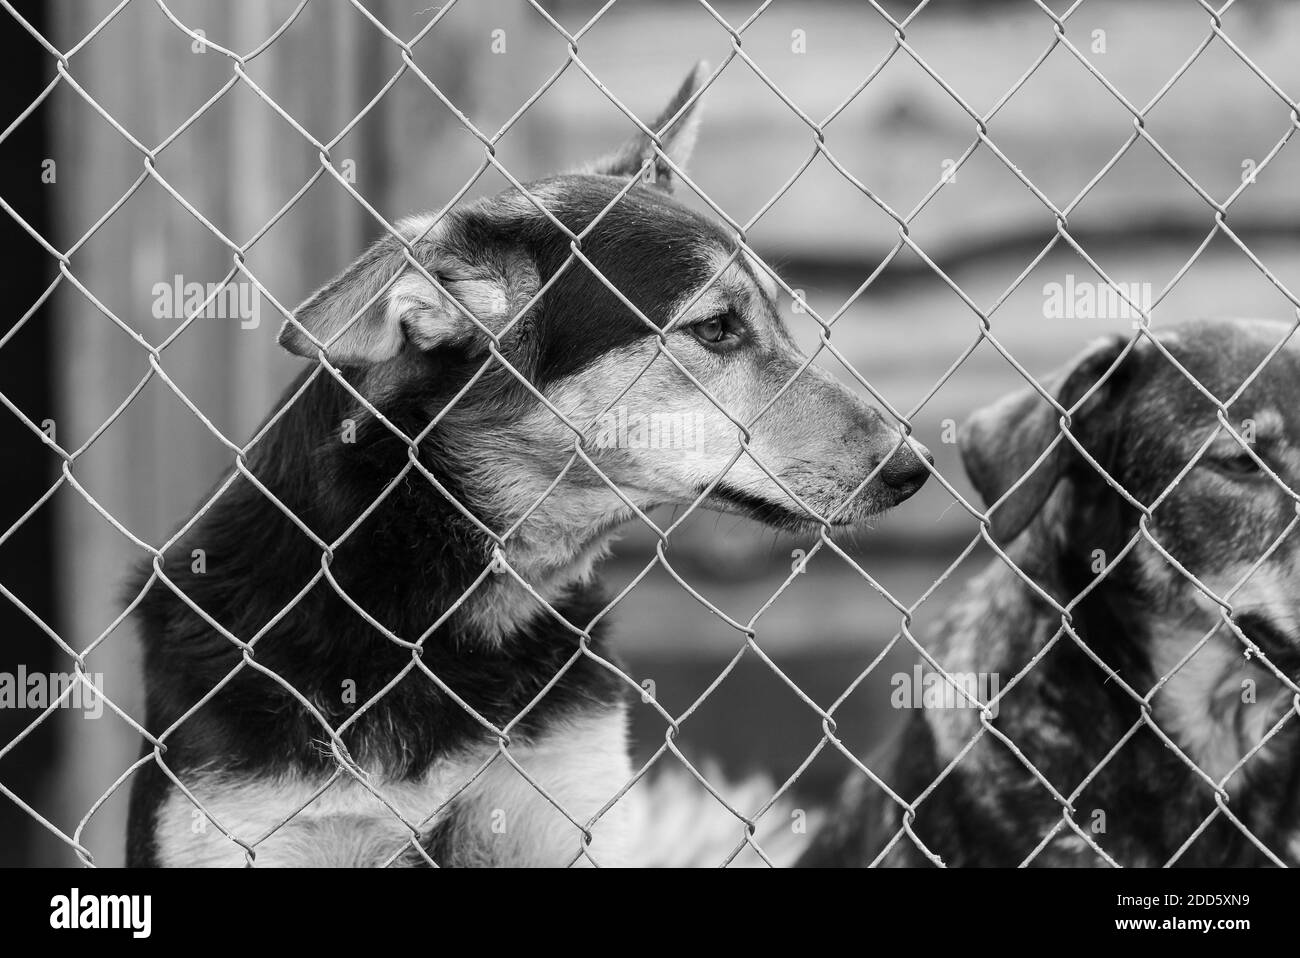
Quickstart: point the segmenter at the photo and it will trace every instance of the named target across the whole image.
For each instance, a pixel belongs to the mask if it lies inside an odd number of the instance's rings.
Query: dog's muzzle
[[[879,478],[891,491],[896,497],[895,502],[902,502],[922,487],[929,476],[929,466],[933,465],[933,455],[922,445],[914,442],[902,446],[893,454],[880,471]]]

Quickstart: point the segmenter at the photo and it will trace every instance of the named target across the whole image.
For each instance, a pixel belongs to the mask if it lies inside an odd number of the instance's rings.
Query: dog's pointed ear
[[[447,252],[443,227],[428,232],[419,218],[398,223],[397,230],[405,242],[390,234],[379,240],[335,278],[307,298],[282,325],[276,341],[291,354],[314,358],[322,347],[331,361],[345,365],[368,365],[392,359],[408,347],[424,351],[488,340],[474,320],[494,331],[514,316],[537,288],[536,271],[520,252],[500,251],[473,264]],[[425,274],[431,275],[454,301],[437,288]]]
[[[667,106],[654,122],[647,124],[648,128],[658,135],[661,148],[679,168],[685,169],[695,146],[701,114],[697,94],[703,85],[710,68],[705,61],[698,61]],[[653,141],[643,134],[639,134],[613,153],[588,165],[586,172],[628,178],[638,173],[648,160],[654,159],[646,173],[646,183],[667,191],[672,191],[675,178],[671,168],[655,151]]]
[[[989,516],[992,536],[1000,544],[1010,543],[1038,515],[1072,462],[1083,460],[1064,435],[1048,457],[1030,474],[1030,470],[1060,433],[1060,414],[1032,386],[975,412],[959,430],[958,443],[966,473],[987,507],[999,503]],[[1073,408],[1119,358],[1128,340],[1115,335],[1098,341],[1064,367],[1042,380],[1043,387],[1066,410]],[[1117,398],[1134,364],[1128,357],[1071,417],[1071,432],[1092,455],[1108,426],[1118,427]],[[1027,477],[1005,501],[999,501],[1023,476]]]

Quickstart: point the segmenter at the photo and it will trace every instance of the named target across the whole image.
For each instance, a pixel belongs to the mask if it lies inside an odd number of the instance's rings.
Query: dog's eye
[[[694,335],[706,343],[720,343],[725,337],[727,332],[722,316],[715,316],[693,326]]]
[[[1260,474],[1262,470],[1258,462],[1244,450],[1238,454],[1214,459],[1212,463],[1216,468],[1225,473],[1237,476],[1246,476]]]
[[[691,325],[689,330],[693,336],[703,344],[715,347],[732,343],[738,339],[739,325],[732,314],[729,312],[716,315]]]

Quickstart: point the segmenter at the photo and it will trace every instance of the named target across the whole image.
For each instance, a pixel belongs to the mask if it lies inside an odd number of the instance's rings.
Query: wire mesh
[[[1217,627],[1149,691],[1135,688],[1096,655],[1073,628],[1073,610],[1132,550],[1145,542],[1218,609],[1221,623],[1246,649],[1268,662],[1234,619],[1233,595],[1260,568],[1268,552],[1237,583],[1220,595],[1181,566],[1152,529],[1153,515],[1195,463],[1193,459],[1163,494],[1150,502],[1137,501],[1097,461],[1071,431],[1073,414],[1105,383],[1115,366],[1073,407],[1065,408],[999,339],[993,317],[1042,259],[1060,246],[1068,247],[1098,275],[1134,313],[1130,349],[1145,340],[1183,372],[1217,411],[1219,428],[1250,449],[1233,422],[1232,405],[1264,368],[1256,369],[1235,396],[1220,401],[1181,367],[1153,332],[1151,315],[1217,236],[1227,238],[1291,304],[1300,310],[1300,298],[1250,248],[1229,223],[1229,210],[1254,180],[1246,180],[1226,199],[1218,200],[1183,168],[1148,129],[1147,115],[1216,42],[1231,52],[1288,108],[1292,123],[1257,167],[1261,172],[1300,128],[1300,106],[1258,66],[1224,29],[1223,15],[1233,4],[1196,3],[1208,21],[1204,39],[1144,105],[1130,101],[1089,58],[1069,30],[1081,1],[1055,13],[1041,0],[1031,0],[1043,16],[1045,44],[1034,62],[985,113],[973,108],[930,64],[908,36],[916,19],[924,15],[930,2],[919,2],[904,18],[869,0],[873,12],[890,28],[894,42],[841,103],[819,120],[805,112],[764,71],[745,46],[745,34],[775,1],[764,0],[745,21],[732,24],[705,0],[698,1],[729,47],[681,112],[700,98],[726,69],[749,69],[806,129],[808,158],[748,220],[737,220],[708,195],[659,144],[663,130],[651,129],[603,84],[583,60],[589,34],[614,3],[606,4],[583,26],[570,32],[537,0],[526,4],[566,44],[567,57],[497,131],[483,130],[417,65],[413,50],[421,44],[436,42],[439,25],[458,2],[450,0],[409,39],[397,35],[359,0],[350,5],[401,54],[401,67],[333,139],[319,140],[250,75],[249,63],[274,53],[277,41],[300,16],[310,16],[304,0],[260,44],[244,53],[224,47],[185,23],[162,0],[155,7],[174,26],[178,43],[199,42],[229,62],[229,80],[171,133],[152,146],[140,141],[77,80],[76,55],[112,23],[132,0],[122,0],[85,36],[66,51],[53,45],[7,2],[0,3],[55,61],[57,75],[0,136],[1,143],[58,88],[72,90],[139,154],[141,170],[128,189],[82,236],[64,250],[47,240],[0,197],[0,205],[58,264],[58,277],[0,341],[1,349],[59,287],[72,287],[83,296],[106,321],[134,340],[149,369],[118,408],[77,448],[60,445],[2,394],[0,401],[62,460],[59,479],[0,538],[1,545],[62,488],[71,489],[153,563],[147,589],[161,584],[175,593],[241,653],[240,662],[210,694],[215,696],[243,670],[255,670],[283,687],[317,722],[337,765],[317,797],[342,779],[367,791],[386,807],[410,837],[388,863],[411,851],[433,865],[420,839],[454,797],[494,766],[507,765],[568,819],[574,833],[574,859],[599,863],[591,848],[592,828],[645,775],[667,756],[681,764],[736,820],[729,862],[748,847],[767,860],[755,837],[759,821],[785,799],[808,766],[825,748],[837,751],[902,810],[902,824],[879,858],[900,842],[914,842],[937,865],[942,859],[926,847],[912,825],[930,793],[981,737],[989,736],[1013,753],[1060,807],[1060,820],[1040,841],[1026,864],[1062,832],[1072,832],[1105,861],[1118,864],[1080,823],[1074,801],[1131,736],[1144,727],[1160,737],[1214,794],[1215,810],[1187,839],[1184,849],[1216,818],[1229,820],[1267,857],[1280,864],[1279,851],[1266,847],[1234,813],[1228,786],[1257,751],[1300,713],[1300,689],[1288,674],[1270,665],[1294,697],[1293,706],[1251,752],[1221,777],[1212,777],[1162,728],[1154,715],[1153,699],[1177,670],[1220,630]],[[915,417],[979,346],[990,345],[1059,415],[1060,434],[1050,447],[1071,446],[1140,514],[1139,532],[1082,593],[1061,604],[1019,569],[990,532],[990,515],[932,467],[933,477],[980,526],[978,535],[914,603],[901,602],[830,536],[833,514],[823,515],[801,500],[749,446],[752,421],[740,421],[710,394],[675,357],[660,330],[603,275],[584,251],[584,240],[600,220],[575,233],[498,158],[497,144],[564,74],[575,70],[590,81],[632,127],[655,143],[640,172],[628,179],[616,203],[659,163],[715,214],[735,241],[735,250],[707,286],[742,255],[759,262],[786,295],[803,299],[763,260],[748,235],[820,157],[894,223],[897,239],[871,276],[833,313],[823,316],[804,302],[802,311],[818,326],[818,348],[795,376],[801,375],[821,352],[840,363],[898,427],[896,449],[909,441]],[[374,297],[382,295],[406,268],[416,271],[457,307],[488,343],[483,369],[507,369],[573,435],[566,471],[580,464],[600,477],[657,539],[653,557],[591,622],[569,622],[509,562],[503,549],[519,526],[552,491],[549,489],[512,528],[500,533],[474,520],[494,545],[493,563],[423,636],[398,636],[370,617],[330,576],[334,553],[395,488],[406,479],[437,481],[420,465],[419,446],[448,411],[442,410],[416,435],[406,435],[354,389],[321,342],[312,377],[331,377],[410,450],[408,464],[338,540],[324,542],[265,488],[246,463],[266,429],[242,443],[224,434],[168,372],[166,353],[232,282],[247,281],[288,321],[292,315],[245,262],[253,246],[320,180],[328,177],[405,250],[403,265]],[[463,187],[447,200],[426,231],[466,196],[489,169],[499,174],[568,240],[570,255],[555,275],[569,269],[587,269],[658,337],[657,356],[688,377],[737,429],[737,447],[728,467],[746,454],[820,527],[802,565],[823,549],[843,562],[897,612],[899,627],[888,646],[827,706],[808,696],[762,647],[759,623],[766,612],[785,593],[804,568],[796,568],[749,619],[733,618],[692,585],[672,564],[667,547],[675,531],[702,507],[713,484],[669,524],[658,524],[629,499],[590,456],[591,424],[568,420],[501,351],[501,338],[547,293],[548,280],[501,330],[488,329],[412,255],[415,241],[387,221],[343,173],[336,145],[382,102],[402,76],[415,77],[481,147],[483,156]],[[496,747],[450,797],[422,819],[411,818],[380,793],[355,761],[342,737],[391,688],[362,703],[342,726],[332,726],[307,697],[258,660],[258,643],[276,620],[254,635],[234,635],[185,596],[168,575],[163,553],[199,520],[239,476],[265,493],[320,550],[320,571],[302,592],[323,581],[411,660],[392,685],[415,670],[468,710]],[[993,720],[997,704],[1042,657],[1030,661],[992,700],[973,703],[980,711],[980,731],[944,771],[933,787],[909,803],[837,735],[838,708],[881,662],[886,651],[902,641],[957,689],[962,687],[911,631],[918,611],[982,542],[1060,616],[1060,628],[1043,649],[1044,656],[1058,642],[1075,642],[1140,709],[1140,717],[1107,757],[1071,792],[1062,792],[1042,774]],[[511,750],[511,733],[561,677],[581,659],[612,673],[658,712],[667,729],[661,746],[593,817],[577,817],[552,796]],[[77,464],[150,382],[162,383],[230,454],[231,471],[212,496],[190,516],[170,540],[154,545],[124,526],[78,479]],[[320,169],[246,242],[224,234],[159,171],[158,156],[186,134],[229,89],[242,84],[318,153]],[[77,253],[147,182],[159,186],[229,252],[231,268],[159,343],[150,342],[77,278]],[[422,643],[492,575],[509,575],[574,636],[573,654],[537,698],[511,721],[497,726],[460,699],[422,659]],[[908,211],[895,210],[835,156],[826,130],[895,59],[906,59],[923,71],[969,119],[973,138],[949,171]],[[837,321],[905,249],[921,260],[971,313],[970,345],[911,409],[898,409],[879,393],[832,339]],[[1071,233],[1071,214],[1138,142],[1145,142],[1206,205],[1206,238],[1150,303],[1136,302]],[[759,808],[739,809],[676,744],[682,726],[744,657],[761,660],[821,722],[822,737],[811,753]],[[980,149],[997,159],[1041,205],[1055,232],[1014,281],[988,305],[979,304],[935,262],[911,235],[916,219],[954,175]],[[1069,202],[1058,206],[1003,152],[991,133],[991,122],[1056,49],[1065,49],[1131,118],[1131,132],[1110,159]],[[650,573],[658,568],[744,640],[721,674],[687,709],[673,715],[620,667],[591,648],[591,632]],[[217,829],[255,862],[258,849],[284,822],[262,834],[240,834],[203,803],[167,765],[167,739],[210,698],[198,702],[167,730],[152,732],[96,688],[104,703],[153,748],[125,770],[87,811],[70,835],[0,782],[0,791],[90,865],[92,852],[83,844],[83,830],[104,804],[144,765],[155,764]],[[136,595],[119,617],[86,643],[60,634],[1,584],[0,590],[72,663],[79,682],[94,689],[90,657],[136,608],[145,592]],[[1,758],[29,736],[74,694],[76,682],[0,751]],[[1269,471],[1297,509],[1276,546],[1300,523],[1300,497]]]

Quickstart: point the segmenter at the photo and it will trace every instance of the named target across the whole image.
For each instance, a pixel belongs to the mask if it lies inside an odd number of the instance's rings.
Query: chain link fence
[[[472,718],[498,746],[461,787],[505,763],[556,807],[573,826],[574,861],[598,861],[590,846],[593,825],[645,775],[676,762],[735,817],[734,843],[727,862],[749,849],[768,859],[756,835],[763,818],[783,814],[801,775],[826,749],[840,754],[905,812],[881,859],[899,842],[914,842],[939,865],[911,826],[931,790],[910,801],[892,788],[839,734],[836,714],[891,650],[903,643],[965,696],[970,694],[927,649],[912,627],[916,616],[975,550],[987,546],[1060,616],[1060,626],[1041,654],[1059,643],[1088,644],[1072,628],[1078,603],[1141,543],[1153,548],[1217,609],[1221,624],[1244,648],[1267,659],[1234,621],[1234,596],[1300,522],[1300,497],[1270,471],[1297,509],[1279,540],[1229,590],[1218,593],[1181,566],[1152,529],[1153,517],[1192,462],[1159,498],[1138,502],[1106,470],[1071,432],[1072,416],[1102,386],[1103,378],[1075,406],[1065,408],[999,338],[999,310],[1045,258],[1062,247],[1079,256],[1133,313],[1133,344],[1146,340],[1174,364],[1178,362],[1153,334],[1153,314],[1213,241],[1228,239],[1292,307],[1300,312],[1300,299],[1230,223],[1233,206],[1275,160],[1300,127],[1300,106],[1224,28],[1225,15],[1234,3],[1216,7],[1202,0],[1186,4],[1204,19],[1204,38],[1146,102],[1134,102],[1113,84],[1088,51],[1088,33],[1074,27],[1083,0],[1064,6],[1028,0],[1041,16],[1042,46],[1030,65],[988,110],[978,110],[933,67],[913,30],[934,4],[920,2],[903,16],[896,8],[869,0],[870,9],[891,32],[894,41],[841,102],[823,116],[810,115],[770,77],[746,46],[746,34],[776,3],[765,0],[743,19],[727,19],[706,0],[697,0],[714,28],[721,54],[686,108],[706,97],[723,71],[750,71],[802,127],[807,159],[746,220],[735,217],[657,145],[638,175],[629,179],[618,197],[629,193],[656,164],[666,164],[683,188],[702,201],[735,240],[735,251],[710,282],[742,254],[759,262],[817,331],[812,359],[833,357],[896,423],[900,445],[913,435],[915,418],[979,347],[994,349],[1020,375],[1007,389],[1030,385],[1059,415],[1060,433],[1044,457],[1058,446],[1075,448],[1140,515],[1139,532],[1119,554],[1110,557],[1092,585],[1063,605],[1016,568],[1014,560],[990,533],[990,511],[966,495],[958,481],[933,468],[933,482],[979,525],[978,533],[914,602],[899,599],[832,534],[828,517],[812,513],[822,530],[811,537],[803,560],[748,618],[734,616],[710,600],[674,567],[668,546],[686,519],[704,507],[705,493],[667,523],[640,511],[589,455],[590,435],[584,424],[570,422],[510,363],[499,347],[504,334],[549,290],[546,282],[502,331],[488,329],[457,303],[490,344],[485,369],[494,363],[508,369],[538,402],[562,420],[574,437],[565,471],[580,465],[600,476],[636,513],[655,544],[652,556],[592,622],[564,622],[574,641],[572,654],[554,681],[580,661],[596,662],[649,704],[666,729],[663,741],[593,819],[574,817],[510,751],[511,733],[537,702],[503,726],[474,713]],[[600,42],[598,27],[615,4],[604,4],[580,27],[565,26],[550,6],[534,0],[519,5],[561,40],[568,54],[498,129],[479,127],[417,62],[416,51],[439,42],[441,24],[464,0],[453,0],[427,12],[427,19],[414,35],[400,35],[359,0],[350,7],[401,56],[401,66],[331,139],[316,136],[254,78],[251,65],[276,55],[277,43],[314,6],[303,0],[257,44],[244,51],[227,48],[160,0],[121,0],[80,41],[62,49],[3,0],[0,5],[47,53],[56,74],[27,110],[0,132],[0,145],[55,91],[71,91],[135,151],[141,169],[129,188],[71,244],[54,244],[0,197],[0,206],[56,263],[58,275],[2,337],[2,350],[55,294],[72,291],[130,340],[148,367],[110,416],[75,448],[55,440],[49,429],[0,393],[0,401],[61,461],[60,476],[0,537],[0,547],[60,491],[72,491],[153,564],[147,589],[158,585],[175,589],[162,556],[240,476],[268,494],[245,461],[266,430],[243,442],[223,431],[169,371],[168,352],[236,282],[245,281],[286,320],[285,291],[249,266],[249,253],[318,181],[345,193],[374,227],[403,244],[407,263],[449,298],[455,300],[411,253],[411,243],[367,198],[344,167],[337,145],[383,102],[397,82],[415,80],[455,117],[461,132],[478,144],[478,166],[452,195],[440,198],[441,216],[472,194],[489,171],[499,174],[569,240],[569,257],[559,270],[588,270],[653,330],[653,324],[597,268],[584,252],[584,239],[595,223],[577,234],[546,208],[502,159],[498,145],[564,74],[581,74],[621,114],[628,132],[638,131],[658,144],[661,130],[652,129],[583,60],[589,46]],[[79,476],[78,464],[146,388],[165,387],[226,451],[230,468],[215,494],[190,515],[171,539],[148,542],[116,517]],[[112,308],[104,290],[91,288],[78,276],[78,254],[142,189],[157,188],[192,216],[228,254],[230,266],[166,338],[152,342]],[[298,137],[319,156],[319,167],[272,217],[243,240],[227,234],[160,171],[159,157],[185,137],[212,106],[234,88],[250,92],[281,120],[284,136]],[[834,311],[819,311],[766,262],[749,235],[815,161],[827,164],[892,223],[897,239],[852,296]],[[843,317],[900,255],[911,254],[963,303],[969,315],[969,344],[913,406],[899,409],[859,370],[834,335]],[[1136,145],[1144,142],[1200,200],[1205,237],[1150,302],[1134,296],[1125,284],[1113,278],[1071,230],[1072,217],[1095,189]],[[806,707],[810,722],[820,722],[822,738],[800,764],[756,807],[740,807],[677,744],[681,729],[742,661],[761,661]],[[892,207],[836,153],[833,122],[898,60],[911,62],[966,116],[971,137],[965,150],[939,169],[932,186],[910,209]],[[1211,47],[1229,50],[1291,114],[1271,150],[1254,167],[1254,174],[1223,200],[1201,185],[1160,142],[1147,123],[1151,112]],[[815,701],[763,647],[763,617],[805,571],[808,561],[823,551],[849,566],[861,584],[881,597],[896,613],[898,629],[882,650],[832,701]],[[1065,52],[1104,89],[1128,118],[1128,132],[1111,157],[1075,196],[1062,204],[1054,201],[1001,149],[993,133],[994,119],[1052,55]],[[990,302],[977,302],[914,238],[914,222],[978,153],[995,158],[1040,207],[1054,233],[1006,288]],[[228,63],[228,79],[170,133],[150,146],[114,117],[79,77],[78,55],[110,27],[126,7],[147,5],[173,29],[175,44],[196,46]],[[666,571],[687,595],[735,631],[739,646],[711,684],[685,710],[666,710],[634,677],[590,647],[591,631],[654,570]],[[214,826],[243,849],[250,864],[267,835],[238,834],[201,803],[167,765],[168,736],[208,700],[198,703],[171,730],[147,729],[95,681],[97,654],[109,644],[126,641],[121,629],[145,593],[137,595],[97,635],[63,634],[1,583],[0,590],[73,665],[77,681],[67,684],[52,704],[0,749],[0,760],[79,694],[102,696],[104,705],[153,747],[123,770],[68,830],[0,781],[0,793],[72,850],[84,864],[96,863],[83,833],[103,806],[126,788],[139,768],[156,764]],[[1142,728],[1150,729],[1195,772],[1210,793],[1216,810],[1189,836],[1184,849],[1217,817],[1231,821],[1268,858],[1281,865],[1279,850],[1267,848],[1234,813],[1229,790],[1241,768],[1300,713],[1300,690],[1293,677],[1271,666],[1294,696],[1293,707],[1226,775],[1217,778],[1203,771],[1153,716],[1153,703],[1171,674],[1150,689],[1137,688],[1093,654],[1093,661],[1140,709],[1140,718],[1086,780],[1067,792],[1043,776],[1015,742],[1001,732],[993,717],[1000,699],[1009,694],[1042,657],[1036,656],[989,701],[970,700],[980,712],[980,731],[960,754],[986,735],[998,741],[1021,761],[1061,809],[1060,821],[1040,842],[1026,864],[1059,835],[1070,831],[1105,861],[1118,865],[1078,816],[1075,800],[1116,753]],[[241,662],[210,694],[216,695],[243,670],[255,670],[283,687],[318,723],[338,766],[323,788],[347,779],[382,801],[410,834],[410,844],[392,849],[391,863],[411,851],[432,863],[419,838],[444,809],[412,821],[386,801],[356,764],[342,737],[379,699],[358,705],[354,718],[334,728],[307,697],[258,661],[259,635],[232,635],[213,619],[206,621],[242,652]],[[492,575],[510,575],[554,616],[564,618],[509,564],[502,550],[512,531],[494,531],[475,520],[463,503],[453,503],[496,544],[493,567],[483,570],[463,597],[445,612],[448,617]],[[445,410],[421,434],[404,435],[373,406],[369,408],[410,449],[409,463],[380,497],[355,518],[359,527],[402,478],[432,479],[417,459],[420,447]],[[447,694],[455,695],[421,658],[424,636],[396,635],[370,619],[388,641],[410,652],[410,665],[393,682],[416,670]],[[289,512],[288,518],[321,549],[320,574],[306,588],[325,582],[359,614],[368,617],[330,576],[330,561],[349,533],[337,541],[323,541]],[[1192,380],[1217,411],[1219,428],[1247,447],[1232,405],[1264,368],[1253,372],[1236,395],[1221,400]],[[323,346],[311,377],[332,377],[361,402]],[[739,431],[734,461],[747,453],[750,424],[723,410]],[[691,378],[659,336],[657,356]],[[1173,671],[1180,668],[1221,630],[1217,625]],[[758,466],[779,486],[778,474],[760,461]]]

